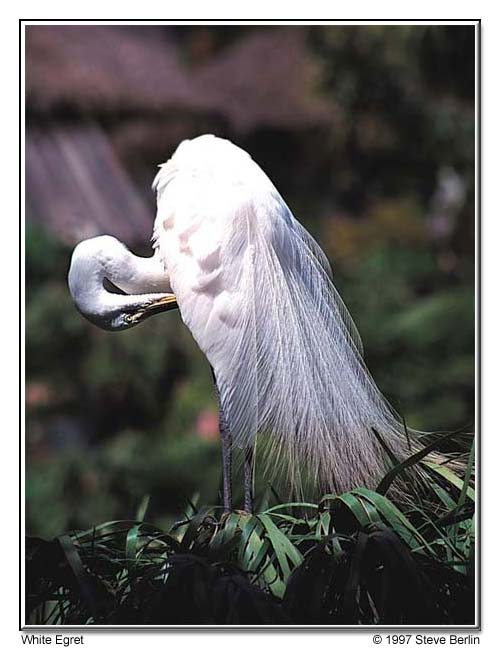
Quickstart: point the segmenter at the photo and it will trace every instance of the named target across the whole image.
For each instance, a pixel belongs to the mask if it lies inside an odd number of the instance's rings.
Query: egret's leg
[[[254,455],[252,447],[248,446],[245,450],[244,465],[244,510],[250,513],[253,513],[253,473]]]
[[[232,510],[232,440],[231,433],[227,425],[222,408],[219,408],[219,425],[222,449],[222,464],[223,486],[223,502],[224,510],[228,512]]]
[[[228,512],[232,510],[232,438],[222,406],[219,390],[216,381],[215,375],[212,368],[212,374],[219,407],[219,430],[221,439],[222,459],[222,480],[223,504],[224,510]]]

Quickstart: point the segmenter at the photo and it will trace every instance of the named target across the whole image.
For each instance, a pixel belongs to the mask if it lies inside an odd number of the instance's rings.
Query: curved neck
[[[147,258],[137,256],[125,249],[119,257],[105,257],[102,261],[102,275],[127,294],[136,294],[166,292],[171,293],[170,281],[157,255]]]
[[[122,244],[112,237],[103,236],[81,242],[74,250],[68,276],[68,283],[71,295],[78,309],[88,320],[104,329],[124,329],[136,324],[150,315],[176,307],[175,299],[172,295],[168,277],[158,257],[144,258],[135,256]],[[105,278],[128,295],[122,295],[107,291],[104,285]]]

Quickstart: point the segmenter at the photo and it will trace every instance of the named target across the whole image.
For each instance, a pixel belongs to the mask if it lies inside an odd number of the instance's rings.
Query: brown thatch
[[[200,93],[215,106],[224,111],[234,128],[239,131],[248,131],[262,126],[293,130],[324,124],[331,120],[331,105],[317,94],[316,87],[320,73],[317,62],[309,54],[306,43],[307,33],[303,27],[278,27],[252,33],[202,68],[197,75],[196,82]]]
[[[48,112],[64,108],[72,108],[84,112],[100,113],[113,112],[117,113],[185,108],[203,109],[204,101],[193,87],[189,77],[179,62],[179,53],[173,41],[167,38],[168,33],[155,26],[62,25],[55,26],[36,25],[26,27],[26,86],[27,106],[37,111]]]
[[[113,234],[128,243],[145,243],[150,236],[154,213],[137,191],[113,151],[106,135],[97,126],[84,126],[70,127],[54,126],[42,130],[31,128],[26,133],[26,211],[28,220],[41,223],[69,245],[85,238],[101,234]]]
[[[26,88],[28,108],[43,113],[64,109],[93,114],[180,111],[211,114],[228,123],[233,130],[245,132],[262,126],[289,129],[306,128],[329,121],[331,108],[314,90],[319,72],[317,65],[308,52],[305,27],[281,27],[255,28],[235,43],[220,50],[204,63],[190,67],[182,62],[180,48],[174,30],[156,26],[42,26],[27,26],[26,45]]]

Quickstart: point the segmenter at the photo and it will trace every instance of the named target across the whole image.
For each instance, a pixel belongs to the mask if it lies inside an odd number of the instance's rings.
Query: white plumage
[[[408,455],[407,439],[400,422],[375,385],[363,362],[361,341],[353,321],[333,285],[330,266],[320,247],[297,221],[268,177],[247,153],[226,140],[206,135],[182,143],[169,161],[162,166],[154,181],[158,202],[153,241],[168,276],[183,320],[214,369],[223,409],[236,447],[252,447],[259,436],[271,442],[278,455],[273,467],[284,468],[294,488],[300,491],[305,477],[321,490],[343,491],[358,485],[375,486],[391,463],[372,430],[378,431],[396,455]]]

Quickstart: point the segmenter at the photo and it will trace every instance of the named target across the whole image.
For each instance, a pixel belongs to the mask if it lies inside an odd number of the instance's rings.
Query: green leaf
[[[136,566],[138,545],[141,526],[141,524],[138,524],[130,529],[127,534],[126,541],[126,556],[128,567],[129,575],[133,577],[135,570]]]
[[[340,503],[347,507],[348,509],[357,520],[361,527],[366,527],[381,520],[377,512],[376,508],[371,507],[371,504],[360,498],[355,494],[355,490],[338,496],[329,495],[323,498],[322,501],[329,500],[333,502],[331,504]]]
[[[386,494],[390,486],[397,476],[418,462],[437,449],[447,440],[456,435],[456,432],[451,432],[430,443],[395,466],[386,474],[376,489],[377,492],[381,494]]]
[[[475,453],[475,442],[473,439],[468,459],[467,465],[461,492],[458,501],[458,507],[464,504],[466,500],[468,488],[471,480],[474,463]]]
[[[95,594],[77,549],[71,538],[67,535],[63,535],[58,538],[61,547],[80,588],[81,595],[95,621],[97,617],[97,612]]]
[[[440,465],[430,461],[425,461],[425,465],[441,476],[461,491],[464,487],[464,481],[445,465]],[[466,485],[466,493],[467,497],[473,501],[475,501],[475,491],[472,487]]]
[[[268,515],[262,514],[257,516],[264,527],[267,535],[276,555],[284,579],[287,580],[291,572],[291,567],[294,568],[300,565],[303,561],[303,557],[301,553],[277,527]]]
[[[373,504],[377,512],[398,535],[413,549],[424,546],[433,551],[427,542],[418,531],[402,512],[388,499],[384,496],[376,492],[363,488],[356,488],[352,493]]]

